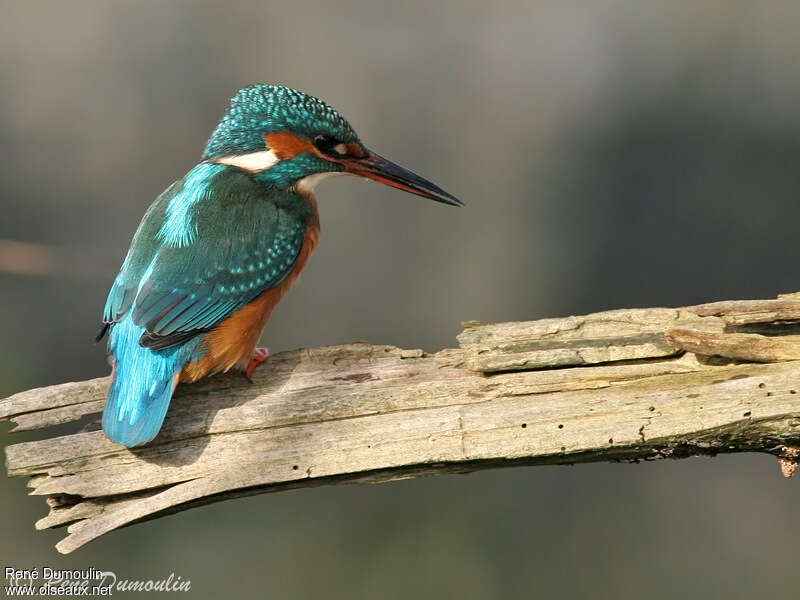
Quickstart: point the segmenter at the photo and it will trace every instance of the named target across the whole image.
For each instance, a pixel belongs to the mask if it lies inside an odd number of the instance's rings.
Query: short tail
[[[123,320],[112,328],[110,343],[114,358],[114,373],[102,419],[102,427],[109,439],[119,444],[129,447],[141,445],[155,438],[162,426],[183,363],[175,352],[158,352],[140,346],[138,340],[142,330],[129,321]]]
[[[116,372],[103,414],[102,426],[107,436],[116,443],[129,447],[145,444],[155,438],[162,426],[174,390],[172,379],[156,381],[146,393],[142,394],[135,391]]]

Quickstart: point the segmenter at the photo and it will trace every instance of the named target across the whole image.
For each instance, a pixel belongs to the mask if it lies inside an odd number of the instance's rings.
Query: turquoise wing
[[[268,190],[253,181],[241,170],[221,165],[205,163],[196,167],[182,181],[168,189],[153,205],[140,226],[122,269],[111,290],[104,314],[105,322],[115,322],[130,310],[133,322],[145,329],[139,344],[152,349],[163,349],[178,344],[210,329],[265,291],[279,284],[291,271],[304,242],[307,224],[311,211],[304,199],[293,194]]]
[[[149,207],[135,233],[128,252],[119,273],[115,279],[109,292],[103,312],[103,324],[109,324],[119,321],[130,309],[136,296],[141,279],[159,249],[160,244],[157,235],[165,220],[166,209],[171,199],[182,192],[183,182],[179,181],[174,183],[157,198]]]

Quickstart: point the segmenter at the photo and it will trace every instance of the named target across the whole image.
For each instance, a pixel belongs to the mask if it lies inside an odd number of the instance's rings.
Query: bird
[[[200,162],[160,194],[146,211],[134,235],[127,254],[106,298],[98,342],[108,333],[107,347],[112,379],[101,420],[104,433],[113,442],[131,448],[151,442],[161,430],[176,385],[238,368],[250,379],[256,367],[270,356],[267,350],[256,345],[273,310],[299,275],[318,243],[320,232],[319,212],[313,190],[323,180],[334,175],[351,175],[367,178],[447,205],[462,206],[463,202],[431,182],[368,149],[347,121],[335,109],[316,97],[285,86],[259,83],[238,90],[207,143]]]

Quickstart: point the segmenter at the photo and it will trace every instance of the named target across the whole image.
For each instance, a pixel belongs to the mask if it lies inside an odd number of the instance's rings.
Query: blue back
[[[115,374],[103,416],[103,427],[111,440],[131,447],[151,440],[160,429],[172,395],[174,378],[188,362],[200,360],[206,352],[201,336],[263,292],[279,284],[292,269],[303,244],[311,209],[302,197],[257,181],[239,168],[203,162],[167,190],[151,205],[136,233],[127,256],[109,294],[104,311],[104,321],[110,324],[109,348],[115,365]]]

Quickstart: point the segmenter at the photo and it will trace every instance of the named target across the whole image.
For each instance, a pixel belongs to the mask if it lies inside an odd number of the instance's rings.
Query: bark
[[[40,529],[68,525],[68,535],[56,547],[65,554],[108,532],[132,523],[232,497],[342,482],[371,482],[504,466],[650,460],[727,452],[759,451],[777,455],[784,476],[794,473],[800,448],[800,295],[787,295],[774,300],[730,301],[676,309],[665,308],[616,310],[584,316],[484,325],[470,321],[458,337],[459,348],[432,353],[359,343],[279,353],[258,369],[251,385],[239,374],[228,374],[178,388],[161,434],[143,448],[125,449],[107,440],[96,424],[110,379],[104,378],[25,391],[0,401],[0,420],[14,420],[18,432],[91,419],[88,426],[67,435],[6,446],[8,475],[30,477],[31,494],[46,496],[51,512],[35,525]]]

